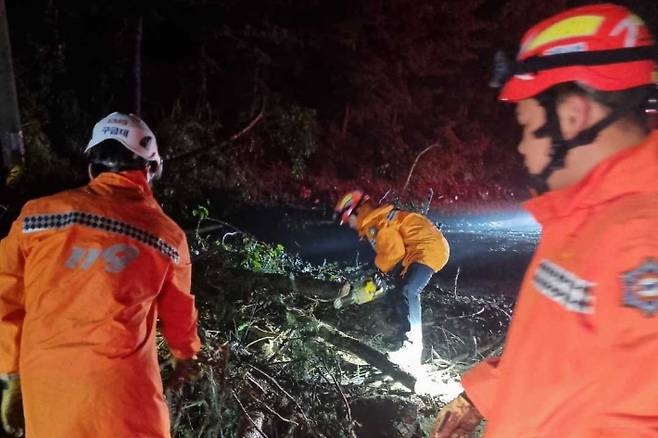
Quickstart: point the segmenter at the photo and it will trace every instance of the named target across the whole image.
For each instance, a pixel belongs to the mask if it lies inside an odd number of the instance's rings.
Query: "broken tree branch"
[[[244,406],[240,401],[237,395],[234,390],[231,390],[232,395],[238,404],[241,410],[251,424],[252,428],[246,427],[243,432],[238,431],[238,437],[243,438],[255,438],[254,430],[264,438],[269,438],[261,429],[261,428],[256,422],[250,415],[247,411]],[[264,416],[261,412],[258,421],[262,427]]]
[[[417,155],[415,160],[411,168],[404,186],[403,187],[401,192],[403,195],[406,191],[408,187],[410,180],[415,168],[419,161],[422,155],[423,155],[431,149],[439,146],[439,143],[434,143],[423,150]]]
[[[218,275],[214,285],[219,291],[240,288],[249,291],[258,289],[260,284],[266,285],[273,290],[294,290],[298,295],[331,299],[336,298],[340,284],[304,277],[293,277],[283,274],[267,274],[233,268],[222,271],[222,275]],[[403,371],[395,364],[389,361],[386,355],[372,347],[323,322],[296,309],[285,306],[287,310],[294,313],[303,326],[314,327],[317,336],[336,348],[353,354],[413,391],[416,381],[413,376]],[[213,301],[213,297],[206,293],[198,295],[200,300]],[[270,333],[252,340],[265,337],[272,337]]]
[[[232,135],[227,140],[207,146],[203,146],[165,160],[167,164],[180,161],[213,148],[226,145],[235,141],[251,130],[258,123],[263,119],[265,107],[265,100],[263,99],[261,103],[261,107],[259,113],[243,128]]]
[[[273,384],[291,400],[295,405],[307,424],[310,423],[304,411],[299,404],[295,398],[291,395],[271,376],[255,366],[250,364],[246,365],[263,375],[265,377]]]
[[[389,361],[386,355],[350,336],[336,329],[325,323],[315,320],[317,324],[317,333],[322,339],[338,348],[349,352],[357,356],[367,362],[371,365],[413,391],[415,386],[416,380],[413,376],[403,371],[395,364]]]
[[[347,419],[348,420],[350,437],[356,438],[356,435],[354,431],[352,413],[351,408],[348,401],[346,396],[343,391],[340,385],[332,373],[325,367],[325,371],[328,373],[331,378],[335,387],[341,396],[346,409]]]
[[[277,412],[266,403],[256,397],[252,395],[250,395],[250,396],[253,400],[261,405],[266,410],[274,415],[282,421],[286,423],[296,425],[294,426],[299,426],[299,423],[296,422],[292,420],[286,418]]]

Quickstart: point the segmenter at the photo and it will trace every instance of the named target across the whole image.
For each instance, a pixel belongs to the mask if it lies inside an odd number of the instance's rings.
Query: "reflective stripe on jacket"
[[[161,330],[174,356],[181,359],[192,358],[200,348],[194,299],[190,293],[191,265],[185,236],[181,229],[163,213],[150,191],[143,172],[133,171],[118,173],[103,173],[84,187],[28,202],[6,238],[0,242],[0,373],[20,372],[26,419],[26,435],[32,437],[169,437],[169,417],[163,396],[155,343],[156,318],[160,318]]]
[[[480,363],[463,377],[463,384],[469,397],[488,420],[485,436],[489,438],[531,437],[553,438],[658,437],[658,252],[658,133],[653,132],[647,140],[638,146],[618,152],[594,168],[586,178],[574,186],[533,199],[525,205],[543,226],[541,239],[524,278],[502,356]]]
[[[443,268],[449,259],[449,246],[446,240],[438,228],[422,215],[394,209],[394,205],[388,204],[369,211],[365,209],[363,214],[359,214],[357,221],[358,232],[360,237],[368,239],[376,252],[375,265],[383,272],[388,272],[401,260],[405,270],[412,263],[416,262],[425,264],[436,272]]]

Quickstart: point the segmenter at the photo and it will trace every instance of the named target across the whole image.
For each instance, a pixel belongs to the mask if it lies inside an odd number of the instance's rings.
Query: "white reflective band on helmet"
[[[127,115],[122,113],[114,112],[101,120],[94,126],[91,139],[85,149],[85,153],[92,149],[93,147],[106,140],[116,140],[138,156],[148,161],[157,163],[161,166],[162,160],[159,154],[156,139],[154,134],[144,121],[132,114]]]

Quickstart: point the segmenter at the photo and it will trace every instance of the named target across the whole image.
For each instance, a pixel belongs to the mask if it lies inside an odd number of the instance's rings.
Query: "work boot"
[[[388,352],[388,359],[399,366],[403,370],[412,374],[418,370],[421,365],[422,343],[415,343],[407,340],[406,339],[398,350]]]

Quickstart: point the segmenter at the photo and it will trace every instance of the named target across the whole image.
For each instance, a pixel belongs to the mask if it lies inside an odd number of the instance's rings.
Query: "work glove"
[[[24,421],[21,389],[20,384],[20,379],[16,376],[11,378],[2,380],[2,399],[0,405],[0,417],[3,428],[8,435],[15,437],[19,437],[23,436],[24,425]]]
[[[430,438],[471,438],[473,433],[480,423],[482,419],[482,417],[475,407],[470,403],[464,393],[444,406],[440,411],[436,419]]]
[[[6,187],[11,187],[17,185],[23,177],[24,171],[23,166],[19,164],[14,166],[9,172],[6,178],[5,183]]]
[[[203,373],[199,361],[196,357],[189,359],[177,359],[172,356],[171,361],[173,372],[168,381],[167,387],[173,389],[177,389],[186,383],[191,382],[195,382],[200,379]]]

